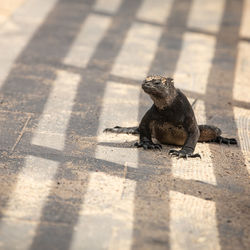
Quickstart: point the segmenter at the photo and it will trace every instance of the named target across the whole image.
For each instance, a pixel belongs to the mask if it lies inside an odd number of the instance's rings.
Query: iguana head
[[[168,77],[164,77],[159,75],[154,75],[146,77],[142,84],[142,88],[146,93],[150,95],[151,98],[154,102],[157,107],[161,109],[165,107],[171,103],[175,97],[176,95],[176,90],[174,86],[174,82],[172,78]]]

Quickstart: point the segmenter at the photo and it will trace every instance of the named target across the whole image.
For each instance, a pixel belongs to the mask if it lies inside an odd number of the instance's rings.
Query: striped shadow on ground
[[[207,35],[200,34],[189,32],[185,33],[183,40],[181,54],[177,64],[177,68],[174,74],[174,78],[176,83],[176,86],[183,89],[203,94],[205,94],[208,75],[211,67],[211,63],[214,55],[215,37]]]
[[[123,178],[107,175],[103,173],[91,173],[87,191],[79,218],[71,244],[71,250],[86,249],[120,249],[129,250],[131,243],[133,223],[133,213],[134,191],[136,183],[134,181]]]
[[[219,29],[226,0],[212,0],[208,1],[200,0],[193,0],[189,18],[188,23],[188,27],[193,28],[197,28],[201,30],[213,32],[218,32]]]
[[[238,133],[239,142],[241,149],[242,154],[244,155],[245,161],[245,165],[250,176],[250,111],[247,109],[240,108],[234,107],[234,114],[236,121]]]
[[[219,237],[216,220],[215,205],[214,201],[206,200],[178,192],[170,191],[170,232],[171,248],[172,250],[185,249],[220,249]],[[207,183],[213,185],[217,184],[212,162],[210,150],[208,144],[198,143],[195,151],[201,154],[203,160],[197,159],[188,160],[178,159],[173,159],[172,171],[173,177],[185,180],[191,180],[196,182]],[[199,124],[206,124],[205,107],[204,102],[199,100],[196,104],[195,112],[198,114],[197,119]],[[214,240],[211,242],[211,237]]]
[[[250,87],[249,81],[250,77],[250,43],[242,41],[238,43],[238,53],[237,60],[235,77],[233,89],[233,96],[234,100],[243,101],[247,103],[249,102],[250,98],[249,99]]]
[[[114,75],[131,79],[138,80],[142,80],[147,75],[149,67],[156,51],[161,34],[162,30],[161,28],[153,25],[135,22],[132,26],[128,33],[121,50],[116,60],[111,72]]]
[[[215,203],[212,201],[208,201],[192,196],[173,191],[170,191],[170,234],[171,248],[172,250],[179,249],[184,250],[197,249],[212,249],[210,250],[220,249],[217,227],[215,213],[216,212]]]
[[[53,7],[57,1],[55,0],[43,0],[42,2],[38,0],[27,0],[24,5],[20,7],[8,21],[1,27],[0,34],[0,66],[0,89],[9,73],[14,62],[27,44],[36,30],[42,23],[42,22],[46,16]]]
[[[220,249],[219,234],[216,219],[216,205],[214,201],[201,199],[196,197],[174,191],[170,191],[170,238],[172,250],[183,249]],[[194,92],[205,94],[207,89],[207,83],[214,56],[216,41],[216,37],[200,33],[186,32],[183,38],[182,48],[181,52],[174,75],[177,87]],[[214,171],[209,145],[198,143],[194,152],[200,153],[203,160],[192,159],[192,161],[180,159],[173,159],[172,170],[172,176],[181,179],[210,184],[217,186],[216,177]],[[219,31],[224,7],[224,0],[211,3],[207,1],[193,0],[188,22],[188,27],[197,28],[202,30],[215,32]],[[199,124],[206,124],[205,102],[198,100],[195,109],[196,117]]]
[[[59,162],[32,156],[27,156],[25,160],[25,164],[18,176],[17,183],[14,191],[3,214],[7,223],[0,224],[0,235],[3,236],[0,240],[3,245],[4,249],[16,249],[17,244],[19,249],[26,250],[31,246],[36,228],[39,223],[42,210],[49,194],[50,190],[53,185],[53,181],[59,165]],[[62,71],[58,71],[58,75],[55,81],[37,128],[32,139],[32,144],[42,146],[59,150],[63,150],[64,146],[65,134],[70,116],[78,84],[80,79],[79,75]],[[24,231],[20,234],[18,227],[15,227],[15,223],[7,220],[8,218],[32,221],[35,223],[27,223],[24,227]],[[10,237],[14,239],[13,241],[9,241]]]
[[[96,158],[113,162],[124,165],[127,162],[132,162],[132,167],[137,164],[137,150],[129,146],[124,148],[124,142],[132,141],[130,144],[133,144],[134,139],[135,140],[139,139],[137,136],[129,135],[125,135],[121,134],[119,135],[108,133],[103,133],[103,130],[108,127],[113,127],[117,125],[124,126],[134,126],[138,125],[137,116],[138,118],[138,111],[140,88],[139,86],[130,86],[123,84],[115,82],[108,82],[106,86],[100,118],[98,133],[98,144],[95,155]],[[112,148],[112,142],[115,145]],[[114,118],[111,121],[110,117]],[[107,146],[104,146],[106,142]]]
[[[107,82],[102,107],[98,132],[98,144],[95,154],[95,158],[114,163],[120,164],[124,166],[124,178],[113,176],[109,176],[103,173],[91,173],[87,191],[73,239],[71,250],[83,247],[87,249],[99,249],[103,248],[118,249],[130,249],[133,225],[133,213],[134,193],[136,182],[132,180],[126,179],[126,175],[127,167],[137,167],[137,148],[131,148],[131,141],[130,146],[124,148],[124,141],[130,141],[138,138],[131,135],[116,135],[102,132],[104,128],[118,125],[128,126],[132,124],[137,124],[138,103],[140,90],[139,86],[129,86],[115,82]],[[109,116],[115,118],[110,121]]]
[[[115,82],[107,82],[100,119],[98,138],[98,146],[95,153],[96,158],[124,165],[124,178],[111,176],[99,172],[91,173],[88,189],[73,239],[71,249],[103,247],[114,249],[130,249],[132,234],[135,185],[134,181],[126,179],[126,166],[137,168],[138,155],[136,149],[125,148],[124,139],[133,141],[135,137],[129,136],[102,135],[103,128],[118,125],[132,125],[137,123],[139,88]],[[170,191],[170,209],[171,213],[170,224],[172,249],[190,246],[200,249],[219,249],[218,234],[216,229],[215,212],[215,203],[176,192]],[[72,74],[62,71],[58,75],[35,134],[31,143],[43,146],[63,150],[64,146],[65,133],[72,107],[76,90],[80,79],[78,75]],[[153,59],[162,30],[157,26],[136,22],[130,30],[112,71],[114,75],[140,80],[144,78]],[[43,189],[43,196],[34,197],[32,205],[38,208],[31,211],[19,211],[21,218],[31,216],[35,220],[39,220],[41,208],[46,200],[52,180],[59,163],[35,157],[27,157],[23,171],[17,184],[18,190],[16,190],[6,210],[6,215],[10,216],[19,203],[25,210],[27,206],[26,201],[19,200],[20,196],[25,197],[26,193],[39,192],[39,188]],[[187,73],[189,69],[183,68],[188,63],[196,69],[189,78],[197,77],[198,81],[185,83],[188,90],[204,93],[206,88],[207,72],[204,68],[209,69],[213,55],[214,38],[209,36],[197,36],[192,33],[187,33],[184,39],[183,51],[178,66],[177,73]],[[78,50],[84,41],[79,36],[65,60],[66,63],[80,67],[86,67],[88,61],[109,25],[109,18],[93,14],[88,17],[93,18],[90,26],[86,20],[81,33],[89,36],[93,44],[86,44],[86,48],[80,51]],[[206,158],[209,159],[206,167],[192,160],[192,166],[187,162],[181,160],[177,162],[173,161],[172,173],[175,178],[196,180],[216,185],[216,181],[209,153]],[[25,238],[15,237],[24,243],[23,249],[27,249],[33,236],[33,226],[25,231]],[[92,34],[88,28],[93,24],[99,25],[98,20],[107,23],[99,29],[99,33]],[[8,227],[3,223],[0,228],[5,236],[9,232],[13,233],[12,228]],[[202,54],[203,65],[197,58],[192,62],[193,54]],[[203,46],[197,50],[193,49],[199,44],[204,42],[209,49],[205,51]],[[45,171],[37,175],[34,163],[38,162],[39,171]],[[202,145],[197,147],[197,151],[203,150],[207,152],[207,148]],[[140,13],[149,8],[145,5],[150,1],[145,1]],[[110,124],[109,116],[116,117],[118,121],[112,120],[115,124]],[[95,9],[101,9],[102,1],[98,1]],[[82,60],[75,59],[79,54],[87,57]],[[158,22],[163,22],[166,14],[162,14]],[[194,170],[195,166],[201,168],[203,172]],[[196,238],[190,234],[190,230],[194,230]],[[25,185],[28,181],[32,184],[27,189]],[[64,117],[56,116],[62,110]],[[55,134],[53,140],[45,135],[50,135]],[[209,238],[214,238],[213,242],[208,242]],[[201,102],[201,109],[204,110],[204,104]],[[8,242],[8,244],[18,244],[15,242]],[[127,124],[122,124],[122,121],[127,121]],[[192,171],[185,171],[191,167]],[[195,84],[202,82],[201,86]],[[202,74],[204,79],[199,78]],[[141,14],[137,14],[139,19]],[[25,189],[25,194],[21,193]]]
[[[169,16],[170,12],[173,2],[173,0],[144,0],[142,3],[141,7],[137,13],[137,18],[142,21],[146,21],[153,22],[159,24],[163,24],[165,23],[168,16]]]
[[[73,105],[78,85],[80,80],[80,76],[72,73],[68,73],[65,71],[58,71],[57,75],[57,79],[54,81],[53,86],[46,104],[41,118],[35,133],[32,139],[32,144],[37,145],[44,146],[49,148],[53,148],[59,150],[63,150],[65,138],[65,134]]]
[[[173,162],[172,171],[173,176],[180,178],[184,180],[193,180],[202,182],[207,183],[213,185],[217,185],[212,162],[211,157],[211,153],[208,144],[201,143],[197,143],[195,151],[196,152],[201,154],[203,160],[202,161],[198,158],[191,160],[193,161],[188,161],[181,159],[177,159],[173,158]],[[206,124],[205,106],[204,101],[198,100],[195,106],[195,113],[198,124]]]
[[[39,223],[41,214],[42,208],[45,203],[51,187],[53,184],[54,176],[60,163],[57,162],[32,156],[27,156],[25,160],[25,165],[19,174],[15,189],[7,206],[3,212],[5,218],[1,221],[0,228],[0,249],[10,250],[14,249],[23,250],[27,250],[31,246],[33,237],[35,237],[36,228]],[[19,222],[15,223],[17,219]]]
[[[94,10],[99,11],[101,11],[111,14],[117,13],[116,12],[119,8],[121,4],[122,0],[97,0],[94,6]]]
[[[250,31],[249,27],[250,19],[250,0],[245,0],[243,1],[244,3],[243,11],[242,22],[240,32],[241,37],[250,39]]]
[[[94,14],[90,14],[87,19],[83,24],[81,30],[73,43],[72,48],[64,59],[64,63],[70,65],[79,67],[84,68],[86,67],[98,44],[104,35],[106,31],[111,23],[112,18]]]
[[[250,45],[248,42],[240,41],[238,44],[238,51],[236,69],[234,81],[233,96],[234,100],[243,101],[247,103],[249,102],[250,84],[249,85],[250,73],[249,69],[250,67]],[[249,166],[250,158],[250,113],[248,109],[234,107],[234,116],[236,120],[239,141],[242,153],[245,159],[245,164],[247,168],[249,175],[250,173],[250,164]],[[245,28],[246,24],[245,21],[248,16],[244,15],[242,26],[241,33],[246,32]],[[245,1],[245,4],[249,4],[246,7],[250,8],[250,1]],[[245,36],[248,33],[244,33]]]

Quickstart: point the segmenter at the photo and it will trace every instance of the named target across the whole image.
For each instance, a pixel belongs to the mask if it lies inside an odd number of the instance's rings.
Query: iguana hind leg
[[[215,142],[221,144],[221,143],[228,144],[237,144],[237,140],[233,138],[226,138],[221,136],[221,130],[217,127],[210,125],[199,125],[200,132],[200,136],[198,141],[201,142]]]
[[[231,145],[229,144],[237,144],[237,140],[234,138],[227,138],[219,136],[213,140],[211,140],[211,142],[215,142],[220,144],[224,143],[225,144]]]

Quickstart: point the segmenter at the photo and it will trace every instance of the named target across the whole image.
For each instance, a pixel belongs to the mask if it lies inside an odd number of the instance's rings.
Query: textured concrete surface
[[[173,249],[222,249],[250,249],[250,104],[249,99],[250,59],[250,1],[227,0],[84,0],[27,0],[8,17],[0,27],[0,215],[0,250],[19,250],[58,249],[62,250],[95,249]],[[141,81],[147,74],[161,74],[174,76],[176,84],[192,101],[196,98],[195,112],[198,122],[220,126],[224,136],[237,138],[239,145],[198,144],[195,151],[201,153],[202,159],[174,159],[167,154],[171,146],[164,145],[162,151],[146,151],[134,148],[133,144],[138,140],[137,136],[105,134],[103,128],[117,125],[135,126],[152,103],[140,88]]]
[[[26,0],[1,0],[0,5],[0,25],[6,21],[12,13],[14,13],[16,9],[20,7]]]

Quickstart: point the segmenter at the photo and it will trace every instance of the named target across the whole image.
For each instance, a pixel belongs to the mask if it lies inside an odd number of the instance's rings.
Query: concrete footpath
[[[249,97],[250,89],[250,0],[42,0],[4,1],[0,2],[0,250],[78,250],[82,249],[139,250],[149,249],[194,250],[241,250],[250,248],[250,101]],[[132,135],[117,135],[103,133],[103,128],[117,126],[136,126],[152,103],[141,89],[141,82],[148,74],[159,74],[174,77],[176,86],[186,94],[191,102],[197,99],[194,111],[199,124],[210,124],[220,127],[225,137],[236,138],[239,144],[230,146],[211,143],[198,143],[195,152],[200,154],[202,158],[181,159],[171,158],[167,153],[172,146],[164,145],[162,151],[147,151],[133,147],[138,138]]]
[[[0,25],[8,20],[10,17],[15,11],[17,9],[27,0],[1,0],[0,3]]]

